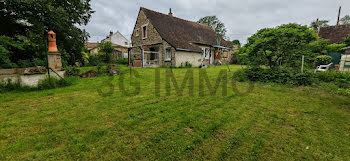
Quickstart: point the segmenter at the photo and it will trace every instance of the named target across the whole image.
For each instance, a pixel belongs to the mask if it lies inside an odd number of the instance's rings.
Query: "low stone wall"
[[[18,82],[23,86],[28,86],[33,87],[37,86],[40,81],[48,77],[48,75],[47,71],[45,67],[32,67],[30,68],[25,68],[5,69],[0,69],[0,83],[6,83],[9,81],[13,83],[17,83]],[[64,78],[65,72],[66,71],[57,71],[57,74]],[[54,72],[50,71],[50,76],[54,77],[59,78]]]

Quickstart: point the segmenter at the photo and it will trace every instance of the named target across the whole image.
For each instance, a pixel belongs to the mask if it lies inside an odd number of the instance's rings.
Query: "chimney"
[[[173,17],[173,14],[171,9],[171,7],[168,15],[172,17]]]
[[[110,31],[109,39],[110,38],[111,38],[113,34],[113,31]]]
[[[61,71],[62,69],[61,55],[58,51],[56,43],[56,35],[52,30],[48,32],[48,67],[52,69],[57,71]]]

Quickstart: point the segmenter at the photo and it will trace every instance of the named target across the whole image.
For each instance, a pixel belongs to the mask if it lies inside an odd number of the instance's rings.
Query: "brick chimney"
[[[56,35],[53,31],[49,31],[51,32],[48,32],[48,67],[56,71],[58,71],[62,70],[61,54],[58,51],[56,43]]]
[[[172,9],[170,7],[169,14],[168,15],[172,17],[173,17]]]

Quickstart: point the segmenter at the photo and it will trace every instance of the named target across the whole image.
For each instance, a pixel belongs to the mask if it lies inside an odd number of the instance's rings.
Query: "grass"
[[[130,77],[128,68],[123,67],[125,91],[131,92],[135,89],[128,83],[140,82],[140,93],[133,96],[126,96],[119,88],[119,75],[111,81],[111,77],[101,77],[78,80],[74,85],[67,87],[42,91],[22,92],[12,92],[0,94],[0,159],[7,160],[146,160],[350,160],[350,101],[349,97],[332,94],[313,87],[299,87],[257,83],[248,95],[242,95],[234,93],[229,83],[227,96],[222,96],[220,87],[214,97],[206,88],[204,96],[198,95],[198,69],[194,69],[194,96],[189,96],[187,86],[182,96],[178,96],[172,86],[170,96],[166,96],[165,81],[165,68],[161,68],[161,81],[160,97],[155,95],[155,69],[135,69],[139,75],[137,79]],[[220,69],[227,69],[227,66],[209,67],[207,73],[212,85],[216,80]],[[187,69],[172,69],[178,83],[181,84]],[[248,83],[237,83],[238,90],[245,91],[248,87]],[[105,93],[112,89],[114,94],[102,96],[97,93],[99,88]],[[230,66],[232,71],[239,70],[241,66]],[[111,88],[110,82],[115,87]]]

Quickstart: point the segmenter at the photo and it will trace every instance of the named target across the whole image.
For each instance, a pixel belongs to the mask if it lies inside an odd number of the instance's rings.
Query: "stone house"
[[[187,64],[191,64],[192,66],[209,65],[227,64],[231,61],[232,50],[228,43],[211,28],[206,25],[197,23],[174,17],[170,9],[169,14],[164,14],[140,7],[136,23],[134,27],[133,33],[131,38],[133,47],[129,50],[129,61],[131,66],[138,67],[148,67],[171,66],[184,66]]]

